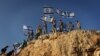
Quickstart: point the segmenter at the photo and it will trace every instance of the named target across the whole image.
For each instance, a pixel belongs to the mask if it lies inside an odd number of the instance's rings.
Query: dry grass
[[[99,44],[100,38],[100,34],[96,34],[95,30],[94,32],[82,30],[75,30],[67,33],[62,33],[56,32],[58,33],[52,33],[48,35],[44,36],[45,35],[41,36],[40,37],[40,38],[36,40],[31,42],[32,43],[28,44],[28,46],[23,49],[18,56],[95,56],[93,55],[98,56],[100,53],[100,49]]]

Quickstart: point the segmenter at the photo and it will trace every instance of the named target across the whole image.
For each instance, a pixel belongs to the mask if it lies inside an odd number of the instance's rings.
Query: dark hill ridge
[[[66,33],[67,32],[63,33],[56,32],[58,33],[52,33],[48,35],[41,35],[39,38],[39,39],[31,41],[28,45],[29,46],[27,46],[17,55],[20,56],[99,56],[100,54],[100,45],[99,47],[100,42],[99,44],[100,38],[100,33],[95,32],[97,31],[92,31],[78,30],[73,30],[73,31]]]

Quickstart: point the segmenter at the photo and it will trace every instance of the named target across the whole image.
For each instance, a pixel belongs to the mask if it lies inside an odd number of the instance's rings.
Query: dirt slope
[[[43,35],[39,37],[39,39],[31,41],[28,45],[28,46],[23,49],[19,54],[18,56],[99,56],[100,54],[100,49],[99,44],[100,38],[100,34],[95,32],[96,31],[91,31],[79,30],[75,30],[67,33],[62,33],[56,32],[58,33],[52,33],[48,35]]]

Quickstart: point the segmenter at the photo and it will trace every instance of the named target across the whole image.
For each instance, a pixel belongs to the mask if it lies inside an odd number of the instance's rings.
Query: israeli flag
[[[43,16],[42,20],[49,22],[52,22],[54,18],[48,15],[47,16]]]
[[[74,12],[70,12],[69,15],[70,19],[71,18],[75,17],[75,13]]]
[[[44,14],[53,14],[54,12],[53,7],[44,7]]]
[[[53,22],[54,18],[55,17],[51,17],[49,22]]]
[[[56,13],[59,14],[61,14],[61,11],[58,9],[56,9]]]
[[[29,28],[25,25],[23,25],[23,30],[27,30]]]
[[[23,25],[23,30],[32,30],[32,27],[30,26]]]
[[[66,10],[66,15],[68,18],[72,18],[75,17],[75,13],[73,12],[67,12]]]
[[[66,12],[62,12],[61,15],[62,16],[66,17]]]

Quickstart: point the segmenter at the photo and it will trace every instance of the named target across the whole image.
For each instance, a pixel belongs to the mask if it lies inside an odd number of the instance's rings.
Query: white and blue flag
[[[54,19],[55,18],[50,16],[50,15],[46,15],[42,17],[42,20],[49,22],[52,22]]]

